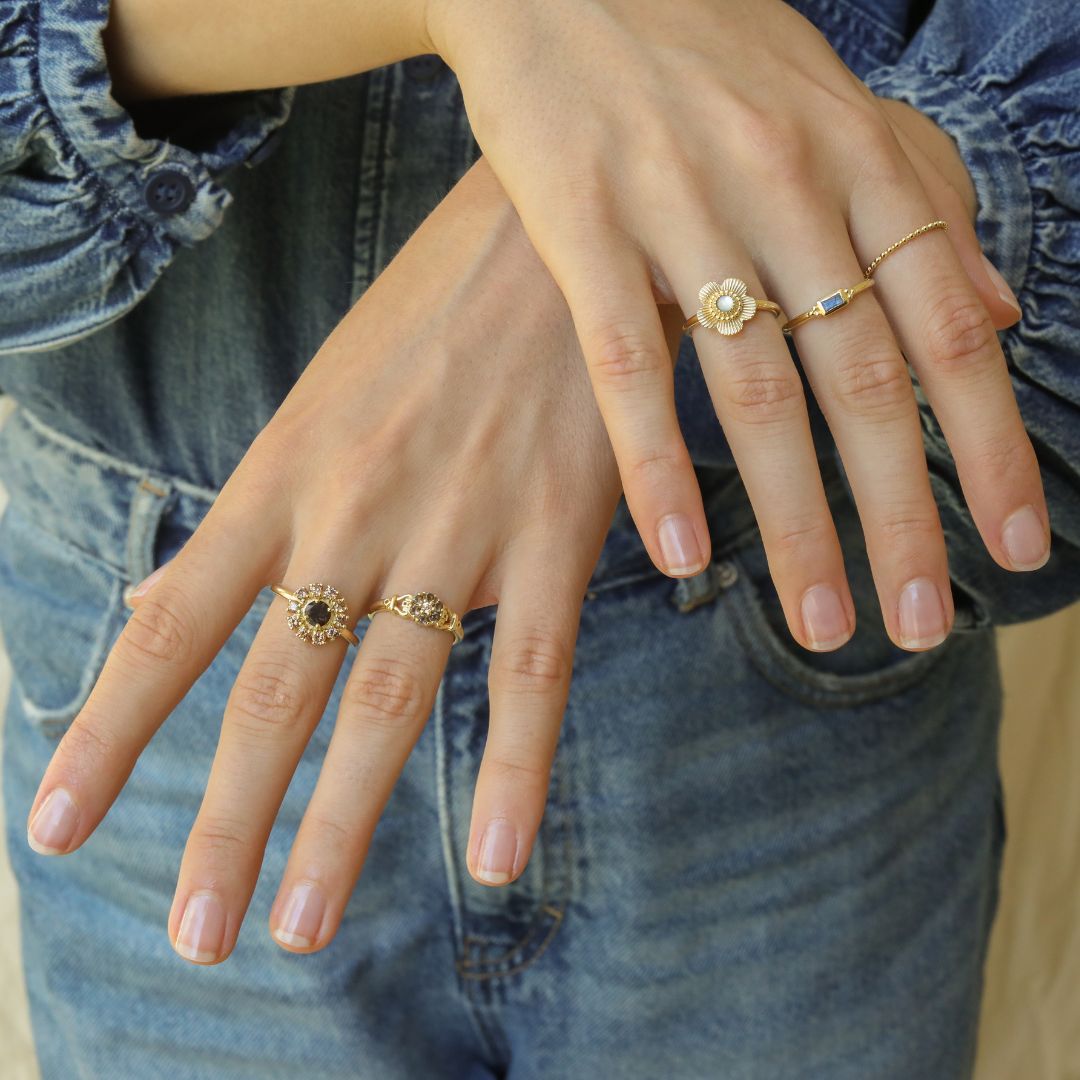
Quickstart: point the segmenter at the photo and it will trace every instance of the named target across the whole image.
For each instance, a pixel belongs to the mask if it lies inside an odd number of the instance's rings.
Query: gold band
[[[376,605],[367,613],[369,619],[381,612],[390,612],[408,619],[420,625],[450,632],[454,638],[454,645],[463,640],[464,632],[459,616],[454,612],[435,594],[428,592],[421,592],[416,594],[402,594],[380,599]]]
[[[315,645],[321,645],[340,636],[354,646],[359,644],[359,639],[345,624],[348,614],[347,606],[340,593],[334,587],[319,583],[308,584],[292,592],[279,582],[268,586],[272,591],[289,602],[286,617],[287,624],[299,638]]]
[[[728,278],[719,283],[712,281],[708,282],[699,290],[699,310],[684,323],[682,330],[686,334],[696,326],[714,330],[726,336],[739,333],[743,327],[760,309],[773,314],[782,320],[784,316],[779,305],[767,299],[760,299],[749,296],[747,284],[738,278]]]
[[[864,277],[870,277],[882,261],[905,243],[925,233],[935,229],[947,230],[948,226],[947,222],[943,220],[935,220],[909,233],[880,253],[864,271]]]
[[[853,298],[863,291],[874,286],[874,279],[868,277],[849,288],[842,288],[818,301],[815,305],[806,311],[796,316],[781,327],[784,334],[790,335],[793,329],[812,319],[825,317],[840,309],[847,306]]]

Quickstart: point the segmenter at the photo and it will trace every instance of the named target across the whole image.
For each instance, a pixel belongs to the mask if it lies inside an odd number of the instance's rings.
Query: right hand
[[[906,135],[812,25],[780,0],[557,0],[509,5],[502,0],[429,0],[427,32],[459,78],[476,137],[568,303],[636,524],[656,566],[672,575],[694,574],[707,563],[710,547],[702,500],[674,410],[672,369],[657,313],[657,301],[696,311],[700,285],[729,276],[744,279],[752,296],[772,298],[792,317],[834,291],[862,280],[862,267],[901,236],[939,216],[950,230],[931,232],[898,249],[875,273],[877,285],[842,311],[794,330],[802,364],[836,442],[859,509],[886,629],[897,646],[922,650],[943,641],[954,617],[944,538],[930,485],[916,401],[905,358],[912,364],[954,455],[968,505],[989,553],[1004,569],[1034,569],[1048,550],[1048,517],[1036,458],[1018,410],[995,328],[1017,318],[985,272],[966,207],[929,159],[914,161]],[[812,649],[836,648],[851,632],[854,614],[838,541],[818,467],[800,380],[775,319],[759,314],[735,337],[696,328],[695,339],[709,390],[756,514],[779,596],[794,637]]]

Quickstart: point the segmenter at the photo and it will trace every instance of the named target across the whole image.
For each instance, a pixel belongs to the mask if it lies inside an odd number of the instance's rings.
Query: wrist
[[[326,81],[372,69],[433,50],[427,30],[427,0],[324,0],[320,3],[276,4],[262,16],[253,17],[251,7],[227,0],[110,0],[109,18],[102,35],[114,96],[119,101],[263,89]]]

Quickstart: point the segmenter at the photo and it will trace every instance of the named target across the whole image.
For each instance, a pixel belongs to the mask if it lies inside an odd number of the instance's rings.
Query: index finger
[[[112,648],[86,702],[58,744],[38,788],[27,819],[27,841],[40,854],[67,854],[81,845],[106,815],[150,739],[220,650],[266,582],[276,555],[276,537],[254,511],[221,494],[183,547],[163,568],[151,591],[139,602]]]

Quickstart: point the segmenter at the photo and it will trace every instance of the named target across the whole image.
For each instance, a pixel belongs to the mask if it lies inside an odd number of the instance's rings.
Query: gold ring
[[[949,224],[944,220],[935,220],[909,233],[880,253],[864,271],[864,277],[870,277],[881,262],[905,243],[929,231],[937,229],[947,230]]]
[[[346,604],[337,589],[321,583],[308,584],[292,592],[280,583],[269,585],[273,592],[289,601],[285,620],[297,637],[317,646],[339,637],[354,645],[359,645],[359,639],[345,624],[348,613]]]
[[[815,318],[824,317],[848,305],[855,296],[874,285],[874,279],[868,277],[850,288],[842,288],[818,301],[815,305],[806,311],[796,316],[781,327],[784,334],[790,335],[792,330],[805,322]]]
[[[381,612],[387,611],[411,620],[419,625],[450,632],[454,638],[454,645],[463,639],[464,633],[460,618],[435,594],[428,592],[421,592],[416,594],[403,594],[380,599],[368,613],[369,619]]]
[[[757,299],[749,295],[746,283],[737,278],[728,278],[720,283],[713,281],[707,282],[699,291],[699,310],[684,323],[682,331],[688,333],[696,326],[717,330],[721,334],[728,336],[739,333],[747,321],[751,320],[758,310],[765,310],[782,319],[783,313],[779,305],[767,299]]]

